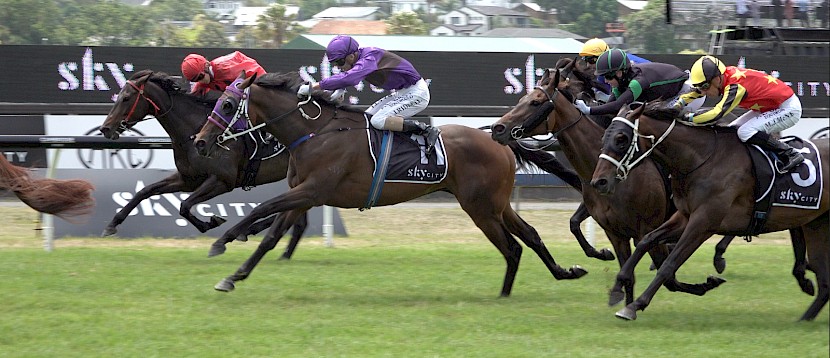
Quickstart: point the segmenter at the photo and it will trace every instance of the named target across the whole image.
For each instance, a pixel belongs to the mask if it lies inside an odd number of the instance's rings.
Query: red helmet
[[[184,59],[181,66],[182,75],[187,79],[192,81],[201,73],[205,70],[205,64],[209,62],[202,55],[196,54],[188,54]]]

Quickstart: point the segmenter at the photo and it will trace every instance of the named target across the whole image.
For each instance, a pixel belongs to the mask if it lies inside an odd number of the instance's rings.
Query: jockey
[[[703,96],[722,96],[720,102],[710,110],[699,114],[687,113],[683,118],[688,121],[700,124],[714,123],[738,106],[749,110],[729,125],[738,127],[737,133],[740,140],[749,144],[754,144],[774,153],[785,164],[780,170],[785,173],[805,160],[802,154],[786,144],[770,138],[769,133],[779,132],[795,125],[801,119],[802,107],[798,97],[788,85],[772,76],[760,71],[725,65],[715,57],[706,55],[695,62],[691,70],[691,80],[694,85],[695,90],[685,94],[677,101],[686,101]]]
[[[594,71],[596,68],[596,64],[597,60],[601,54],[609,50],[609,47],[604,40],[598,38],[594,38],[585,42],[579,54],[580,57],[585,64],[588,71]],[[593,89],[595,94],[594,97],[603,102],[609,102],[611,91],[611,86],[606,82],[602,76],[597,76],[597,83],[595,83]],[[650,62],[650,61],[632,54],[627,54],[630,61],[637,64]]]
[[[647,102],[662,99],[669,99],[668,103],[676,103],[679,94],[691,90],[692,86],[687,81],[690,75],[674,65],[654,62],[636,64],[632,64],[627,53],[619,49],[611,49],[601,54],[596,63],[595,74],[604,78],[612,87],[612,94],[611,101],[602,105],[590,107],[582,100],[578,100],[574,103],[580,111],[587,115],[616,115],[621,108],[635,101]],[[687,105],[688,111],[697,110],[703,103],[706,98],[699,98]]]
[[[210,90],[224,91],[226,87],[236,79],[241,71],[246,71],[246,77],[250,77],[254,74],[261,75],[267,73],[255,60],[238,51],[216,58],[209,62],[202,55],[196,54],[190,54],[185,57],[181,65],[181,70],[184,78],[196,83],[192,88],[191,93],[204,95]]]
[[[321,89],[335,91],[330,98],[335,99],[342,96],[346,87],[356,85],[364,79],[372,85],[392,92],[373,104],[365,111],[373,117],[369,120],[374,128],[387,130],[424,135],[427,141],[426,152],[431,152],[438,138],[440,130],[422,122],[405,118],[413,116],[425,109],[430,101],[429,86],[409,61],[391,52],[375,47],[360,48],[358,42],[348,35],[337,35],[327,46],[326,55],[332,66],[340,68],[341,72],[319,82],[302,85],[298,92],[298,96],[307,96],[312,91]]]

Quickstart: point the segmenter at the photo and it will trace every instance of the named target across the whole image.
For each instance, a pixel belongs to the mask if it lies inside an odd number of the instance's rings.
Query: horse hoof
[[[631,321],[636,320],[637,316],[636,311],[626,306],[622,309],[615,313],[616,317],[621,319]]]
[[[114,227],[108,227],[106,228],[105,228],[101,235],[101,237],[104,237],[111,236],[117,233],[117,229]]]
[[[248,241],[248,236],[243,234],[236,237],[235,241],[246,242]]]
[[[707,283],[711,288],[715,288],[726,282],[727,282],[726,279],[719,277],[710,275],[707,279]]]
[[[799,280],[799,284],[802,291],[807,294],[811,296],[815,296],[815,289],[812,280],[808,279],[802,279],[804,280]]]
[[[223,224],[227,221],[225,218],[217,216],[212,216],[210,220],[211,222],[211,227],[214,228],[219,226]]]
[[[609,299],[608,304],[610,306],[614,306],[618,304],[624,300],[625,298],[625,294],[621,291],[611,291],[609,295]]]
[[[234,290],[235,286],[233,281],[227,278],[225,278],[218,283],[214,286],[215,290],[225,292],[229,292]]]
[[[614,255],[611,251],[606,248],[600,250],[599,255],[599,259],[603,260],[604,261],[610,261],[615,259]]]
[[[577,279],[581,277],[586,275],[588,272],[580,266],[579,265],[575,265],[571,267],[570,271],[572,276],[571,278],[573,279]]]
[[[209,252],[208,257],[212,257],[223,254],[226,250],[226,246],[223,244],[213,244]]]
[[[713,264],[718,274],[719,273],[720,274],[724,272],[726,266],[726,262],[725,259],[715,259],[713,262]]]

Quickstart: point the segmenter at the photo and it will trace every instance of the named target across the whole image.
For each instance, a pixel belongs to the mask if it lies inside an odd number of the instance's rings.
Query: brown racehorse
[[[115,140],[119,138],[122,132],[131,128],[151,115],[155,117],[170,137],[173,145],[173,153],[177,172],[166,178],[142,188],[113,218],[103,232],[103,237],[117,233],[117,228],[140,202],[154,195],[176,192],[193,192],[180,206],[180,215],[185,218],[201,232],[205,232],[223,223],[224,219],[213,216],[208,223],[200,220],[191,213],[191,208],[195,205],[244,185],[245,169],[249,161],[246,150],[257,146],[250,137],[228,143],[229,151],[220,157],[211,159],[198,155],[192,144],[192,138],[205,122],[220,93],[216,93],[210,98],[188,94],[189,83],[179,77],[149,70],[143,70],[134,74],[118,94],[116,101],[99,130],[106,138]],[[262,162],[255,178],[248,185],[257,185],[280,181],[286,177],[289,159],[287,150]],[[306,227],[306,217],[302,216],[292,232],[292,238],[281,258],[287,259],[291,257]],[[240,236],[243,242],[245,236],[255,234],[270,226],[273,219],[259,221]]]
[[[647,307],[663,282],[674,277],[675,273],[702,243],[714,234],[746,235],[753,214],[755,181],[751,161],[746,147],[738,138],[734,127],[704,127],[683,125],[673,119],[679,116],[678,110],[663,107],[663,103],[654,103],[631,110],[625,117],[616,118],[605,132],[602,143],[603,160],[597,165],[591,185],[604,194],[614,192],[628,172],[636,169],[637,159],[648,155],[671,172],[673,197],[678,210],[667,222],[648,234],[637,246],[632,256],[621,269],[611,293],[611,301],[619,302],[622,298],[619,288],[634,283],[634,267],[647,251],[667,239],[677,238],[677,244],[641,296],[616,313],[617,317],[629,320],[636,319],[636,312]],[[815,318],[830,298],[830,219],[828,215],[830,200],[827,190],[830,185],[830,142],[816,142],[821,162],[801,164],[804,172],[814,171],[807,178],[814,178],[816,167],[821,167],[823,189],[817,210],[772,205],[762,232],[793,230],[802,235],[807,247],[808,266],[816,275],[818,294],[801,319],[810,320]],[[645,153],[631,156],[625,153]],[[792,173],[800,177],[805,174]]]
[[[288,228],[286,224],[312,207],[323,205],[344,208],[364,208],[372,185],[375,165],[367,144],[367,123],[362,111],[339,107],[324,99],[323,92],[318,92],[300,102],[297,97],[297,89],[303,83],[297,72],[283,74],[268,73],[255,81],[255,76],[245,79],[243,74],[225,90],[209,120],[197,136],[194,144],[204,156],[215,151],[219,137],[240,133],[232,130],[238,121],[257,127],[261,125],[281,142],[288,143],[292,159],[289,180],[290,190],[259,206],[250,215],[255,217],[261,208],[281,212],[256,251],[236,272],[216,285],[216,290],[231,291],[235,282],[247,278],[256,265]],[[521,257],[522,248],[512,235],[516,236],[539,256],[556,279],[576,279],[587,273],[577,265],[567,270],[557,265],[534,228],[524,221],[511,207],[510,200],[516,169],[516,160],[535,156],[555,162],[555,157],[548,153],[501,146],[491,140],[486,132],[465,126],[449,125],[441,128],[447,168],[445,179],[433,184],[386,182],[376,202],[377,206],[391,205],[411,200],[432,192],[445,191],[454,194],[462,208],[503,256],[507,265],[501,295],[506,297],[510,294]],[[227,234],[215,244],[218,251],[224,250],[224,239],[233,238],[235,234]],[[434,150],[426,158],[435,161],[437,154]],[[241,114],[247,112],[247,120]]]
[[[554,133],[558,139],[563,152],[583,180],[588,182],[598,161],[600,149],[597,145],[605,129],[580,113],[572,103],[573,98],[569,92],[556,88],[560,82],[559,71],[555,69],[552,76],[550,71],[546,70],[538,87],[522,98],[516,106],[492,125],[492,138],[502,144],[507,144],[527,136]],[[631,255],[631,238],[637,243],[646,234],[656,228],[668,218],[673,211],[663,176],[658,167],[649,161],[631,173],[631,180],[623,184],[613,196],[604,196],[589,185],[583,186],[583,202],[590,214],[604,230],[615,251],[620,267]],[[705,284],[690,285],[672,280],[667,283],[668,289],[700,295],[721,284],[724,280],[711,276]],[[664,246],[650,253],[658,265],[668,255]],[[633,301],[633,285],[626,287],[626,302]]]
[[[57,216],[69,222],[75,223],[84,221],[92,212],[95,202],[91,194],[94,189],[93,185],[87,181],[75,179],[65,180],[32,178],[28,169],[16,166],[10,163],[4,155],[0,155],[0,189],[12,191],[21,201],[36,211]]]

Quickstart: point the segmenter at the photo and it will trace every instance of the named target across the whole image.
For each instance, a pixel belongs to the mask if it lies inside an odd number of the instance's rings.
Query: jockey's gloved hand
[[[695,113],[684,113],[680,118],[681,120],[692,123],[693,122],[694,114]]]
[[[575,102],[575,106],[584,114],[589,115],[591,112],[591,108],[582,100],[576,100]]]
[[[310,95],[311,88],[313,84],[304,84],[299,87],[297,94],[298,97],[301,98],[306,97]]]
[[[677,109],[683,109],[687,104],[683,98],[679,98],[674,102],[673,107]]]
[[[342,102],[343,101],[346,90],[344,89],[337,89],[330,95],[329,99],[332,101],[338,102]]]

